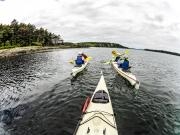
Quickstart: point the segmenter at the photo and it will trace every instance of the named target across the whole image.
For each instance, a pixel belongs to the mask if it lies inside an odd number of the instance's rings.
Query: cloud
[[[180,11],[179,6],[180,2],[177,0],[172,1],[166,0],[160,0],[156,1],[148,0],[95,0],[72,0],[74,1],[66,0],[26,0],[26,2],[23,0],[15,0],[11,1],[4,1],[3,4],[0,4],[0,22],[7,23],[11,21],[15,18],[21,22],[32,23],[39,27],[43,27],[57,34],[61,34],[65,41],[79,42],[84,41],[104,41],[115,42],[125,44],[130,47],[142,48],[179,50],[180,53],[180,47],[178,46],[180,43],[179,34],[180,36],[180,21],[176,18],[180,18]]]
[[[163,15],[157,15],[153,16],[153,17],[148,15],[147,13],[145,16],[146,19],[152,21],[156,21],[160,23],[163,22]]]

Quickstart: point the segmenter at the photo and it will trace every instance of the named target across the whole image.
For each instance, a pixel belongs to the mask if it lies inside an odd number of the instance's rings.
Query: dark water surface
[[[79,118],[81,114],[81,106],[87,96],[91,96],[97,84],[100,77],[100,71],[103,71],[112,101],[117,123],[119,134],[124,135],[180,135],[180,57],[165,54],[135,50],[130,50],[130,62],[132,66],[132,71],[142,83],[138,91],[134,89],[123,79],[116,74],[110,65],[104,65],[100,62],[102,61],[110,59],[112,49],[106,48],[90,48],[88,49],[78,49],[56,50],[49,52],[20,56],[0,60],[0,131],[0,135],[72,135],[74,131]],[[72,65],[67,62],[75,56],[79,51],[83,51],[94,58],[93,59],[88,66],[86,70],[75,79],[72,80],[70,74]]]

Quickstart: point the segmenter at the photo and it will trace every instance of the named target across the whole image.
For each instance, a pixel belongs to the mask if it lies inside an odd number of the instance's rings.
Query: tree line
[[[39,45],[48,46],[53,45],[59,43],[59,41],[63,41],[62,40],[60,36],[50,32],[47,31],[49,30],[42,28],[36,28],[35,25],[30,24],[20,23],[16,20],[14,19],[11,23],[10,25],[0,24],[0,46],[22,46]]]
[[[122,45],[116,43],[102,42],[86,42],[74,43],[66,42],[63,44],[73,47],[81,48],[82,46],[82,48],[85,47],[102,47],[117,48],[129,48]]]

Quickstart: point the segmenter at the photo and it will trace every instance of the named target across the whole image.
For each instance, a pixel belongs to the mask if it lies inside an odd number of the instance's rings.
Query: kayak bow
[[[82,114],[82,118],[79,122],[75,131],[74,135],[118,135],[118,133],[115,118],[113,110],[111,101],[108,90],[105,83],[104,76],[102,75],[96,88],[89,102],[87,98],[83,108],[84,110],[84,112]]]

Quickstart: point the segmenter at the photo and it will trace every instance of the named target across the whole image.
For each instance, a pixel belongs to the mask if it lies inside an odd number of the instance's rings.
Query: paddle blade
[[[129,50],[125,50],[125,54],[129,54]]]
[[[69,62],[70,64],[74,64],[74,60],[70,60]]]
[[[86,61],[88,61],[92,60],[92,57],[88,57],[87,56]]]
[[[103,63],[106,65],[112,63],[109,61],[107,62]]]
[[[111,60],[102,62],[103,64],[107,65],[108,64],[112,64],[110,63],[114,60],[112,58]]]

